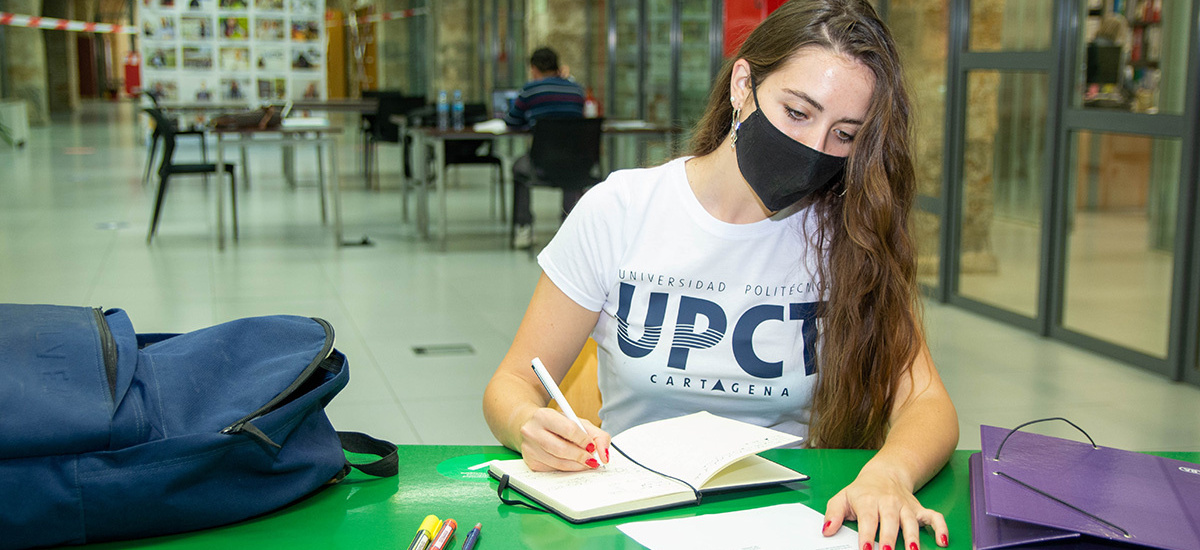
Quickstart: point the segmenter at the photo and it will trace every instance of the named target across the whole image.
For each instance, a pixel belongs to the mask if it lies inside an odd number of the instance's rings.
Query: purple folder
[[[976,550],[1011,548],[1127,548],[1132,545],[1167,550],[1200,550],[1200,465],[1058,438],[982,425],[982,453],[971,458],[972,523]]]

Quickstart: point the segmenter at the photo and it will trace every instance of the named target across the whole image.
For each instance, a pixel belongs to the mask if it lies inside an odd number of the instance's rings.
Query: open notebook
[[[610,461],[606,467],[580,472],[533,472],[519,459],[493,462],[488,473],[499,480],[507,476],[509,487],[573,523],[579,523],[695,503],[702,494],[808,480],[807,476],[758,456],[759,452],[801,441],[797,436],[702,412],[649,423],[629,429],[614,437]]]

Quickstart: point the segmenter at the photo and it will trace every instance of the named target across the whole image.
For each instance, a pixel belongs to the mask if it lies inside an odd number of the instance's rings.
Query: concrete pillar
[[[7,79],[7,63],[6,38],[7,26],[0,26],[0,100],[7,97],[6,81]]]
[[[560,63],[569,66],[572,74],[583,86],[594,86],[594,83],[584,82],[584,78],[589,72],[586,67],[588,40],[588,22],[587,11],[592,2],[581,2],[577,0],[527,0],[526,43],[528,53],[532,53],[538,47],[549,47],[558,53]],[[525,59],[519,60],[522,66],[528,67],[528,55]]]
[[[77,47],[75,32],[47,30],[42,32],[42,37],[45,43],[47,94],[48,109],[50,113],[68,113],[78,109],[80,104]],[[76,20],[73,0],[44,0],[43,11],[44,16],[70,20]]]
[[[471,0],[442,0],[430,3],[434,45],[434,54],[427,97],[436,100],[438,91],[461,89],[470,98],[472,87],[478,72],[476,45],[476,2]]]
[[[26,100],[30,126],[44,125],[49,122],[46,70],[46,58],[44,42],[41,38],[43,31],[35,29],[8,27],[5,33],[5,43],[2,48],[5,55],[8,73],[4,78],[11,97]],[[33,15],[41,15],[42,0],[7,0],[7,9],[13,13]]]
[[[77,73],[78,79],[75,89],[76,98],[79,99],[84,88],[84,82],[89,81],[93,84],[98,84],[95,71],[97,63],[95,57],[96,49],[99,42],[94,34],[88,33],[84,34],[74,33],[73,42],[76,46],[76,56],[88,55],[88,49],[80,50],[79,45],[81,41],[88,41],[92,43],[90,51],[93,58],[89,60],[82,59],[76,65],[76,69],[86,67],[94,71],[90,74]],[[84,21],[95,21],[98,0],[70,0],[76,19]]]
[[[921,195],[941,196],[946,94],[946,68],[948,51],[949,1],[907,0],[892,0],[890,4],[889,25],[901,54],[911,100],[914,107],[913,135],[913,147],[918,189]],[[916,239],[920,274],[924,280],[937,276],[940,261],[939,250],[942,219],[937,216],[914,208],[910,228]]]
[[[421,61],[427,50],[426,45],[422,43],[420,30],[430,24],[431,15],[417,15],[413,17],[384,22],[377,25],[376,34],[379,55],[378,66],[379,89],[398,90],[410,95],[418,95],[427,93],[424,83],[429,80],[427,75],[414,78],[422,66]],[[408,9],[425,4],[411,0],[383,0],[381,10],[386,13]]]

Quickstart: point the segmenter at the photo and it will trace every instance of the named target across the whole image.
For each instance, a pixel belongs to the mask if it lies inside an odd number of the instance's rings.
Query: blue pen
[[[478,522],[465,538],[462,550],[472,550],[474,547],[480,535],[481,525]]]

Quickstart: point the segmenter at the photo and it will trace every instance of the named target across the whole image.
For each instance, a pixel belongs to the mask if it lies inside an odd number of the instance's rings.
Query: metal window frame
[[[1197,179],[1200,175],[1200,140],[1197,131],[1200,107],[1196,92],[1200,87],[1200,0],[1191,0],[1188,45],[1185,106],[1181,115],[1159,115],[1102,111],[1072,106],[1078,40],[1084,24],[1079,18],[1085,0],[1055,2],[1050,50],[1042,52],[970,52],[970,0],[952,0],[949,28],[942,197],[918,197],[918,208],[941,216],[938,287],[925,289],[935,299],[1171,378],[1200,385],[1200,243],[1196,218],[1200,207]],[[1078,131],[1126,133],[1181,140],[1181,158],[1167,348],[1167,357],[1159,357],[1063,327],[1066,285],[1068,233],[1067,221],[1073,205],[1069,195],[1071,135]],[[957,275],[960,269],[963,182],[967,112],[966,97],[969,74],[981,70],[1046,72],[1050,81],[1046,126],[1046,162],[1040,171],[1044,184],[1038,278],[1038,313],[1032,318],[960,295]],[[884,0],[880,11],[887,12]]]
[[[1200,59],[1189,59],[1185,88],[1188,92],[1184,112],[1184,120],[1191,122],[1191,130],[1183,145],[1183,155],[1190,160],[1181,176],[1181,204],[1186,210],[1180,212],[1178,221],[1183,222],[1177,229],[1176,240],[1186,240],[1185,247],[1191,257],[1176,259],[1177,264],[1185,264],[1189,271],[1182,287],[1187,293],[1179,299],[1183,309],[1182,316],[1183,333],[1180,356],[1173,379],[1200,385],[1200,239],[1197,235],[1200,230],[1196,217],[1200,211],[1200,193],[1197,189],[1197,182],[1200,178],[1200,138],[1195,129],[1200,118],[1200,103],[1196,96],[1200,86]],[[1188,51],[1194,56],[1200,55],[1200,2],[1193,0],[1189,29]]]

